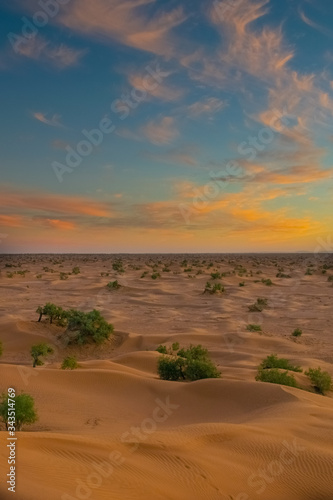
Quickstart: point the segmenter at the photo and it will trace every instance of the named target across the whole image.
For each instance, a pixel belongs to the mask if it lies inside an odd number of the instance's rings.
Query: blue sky
[[[2,251],[78,251],[82,252],[207,251],[280,251],[315,250],[318,239],[327,237],[331,227],[333,107],[333,58],[331,21],[333,17],[333,4],[327,0],[224,0],[219,2],[132,0],[56,0],[24,1],[16,0],[9,5],[1,2],[1,146],[0,161],[2,175],[0,225]],[[74,155],[77,167],[68,162]]]

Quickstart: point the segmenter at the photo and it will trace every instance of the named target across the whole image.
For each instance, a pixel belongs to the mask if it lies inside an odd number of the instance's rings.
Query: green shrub
[[[314,369],[310,368],[305,374],[309,377],[316,391],[320,393],[320,394],[324,394],[328,391],[332,390],[332,378],[328,372],[326,371],[322,371],[321,368]]]
[[[191,345],[188,349],[183,348],[179,350],[179,343],[175,343],[172,347],[174,349],[167,351],[166,346],[160,346],[163,350],[164,355],[168,352],[169,356],[163,356],[158,363],[158,372],[161,378],[167,380],[188,380],[193,381],[208,378],[219,378],[221,375],[214,363],[209,359],[207,350],[200,345],[194,346]],[[178,349],[177,356],[174,355]]]
[[[302,370],[300,366],[295,366],[290,364],[288,360],[284,358],[278,358],[276,354],[272,354],[266,357],[262,362],[260,366],[260,368],[265,369],[278,368],[286,370],[288,370],[296,372],[302,372]]]
[[[292,333],[292,336],[297,337],[301,336],[303,332],[302,331],[300,328],[296,328]]]
[[[108,283],[107,286],[108,289],[120,289],[121,287],[121,286],[116,279],[115,281],[111,282]]]
[[[267,382],[269,383],[285,385],[286,386],[297,387],[296,381],[293,375],[288,375],[288,371],[280,372],[278,368],[274,368],[267,370],[259,369],[256,379],[258,381]]]
[[[221,274],[218,272],[214,272],[216,273],[211,273],[211,277],[213,280],[220,279],[221,279]]]
[[[215,365],[211,360],[207,359],[189,359],[186,364],[184,371],[185,379],[193,381],[210,378],[220,378],[221,374]]]
[[[281,272],[280,272],[276,274],[276,277],[281,278],[291,278],[291,276],[287,274],[285,274]]]
[[[262,330],[261,325],[252,324],[248,324],[247,327],[246,327],[248,331],[255,332],[261,332]]]
[[[269,279],[264,279],[264,277],[261,281],[267,286],[272,286],[273,284],[273,282]]]
[[[53,348],[47,344],[45,343],[39,343],[41,344],[36,344],[31,347],[31,351],[30,352],[33,359],[33,367],[40,366],[41,366],[45,363],[39,359],[41,356],[45,356],[53,353]]]
[[[245,286],[245,282],[244,281],[239,283],[239,287],[244,287]]]
[[[158,364],[158,373],[161,379],[165,380],[176,381],[180,379],[185,379],[185,376],[183,372],[183,368],[185,364],[184,359],[179,357],[174,357],[164,356],[159,359]]]
[[[109,339],[110,336],[113,331],[113,325],[109,324],[102,316],[99,311],[95,310],[85,313],[73,309],[68,312],[67,332],[75,333],[71,335],[69,343],[75,343],[81,345],[88,343],[90,341],[100,344]]]
[[[17,431],[21,430],[23,425],[30,425],[37,421],[38,418],[34,403],[33,397],[28,394],[23,393],[14,396],[12,399],[15,400],[15,428]],[[8,417],[12,408],[8,403],[8,394],[3,393],[0,398],[0,417],[6,426],[6,430],[10,427],[10,423],[8,421]]]
[[[264,298],[258,298],[256,302],[253,304],[249,306],[248,306],[250,311],[253,312],[262,312],[267,306],[268,308],[268,300]]]
[[[168,352],[167,347],[165,345],[161,345],[155,350],[158,352],[162,354],[167,354]]]
[[[76,274],[74,275],[80,274],[80,268],[78,266],[74,266],[76,267],[73,267],[72,272],[72,274]]]
[[[63,361],[61,367],[63,370],[68,369],[73,370],[78,368],[79,366],[75,357],[67,356]]]
[[[155,280],[161,276],[160,273],[156,272],[152,274],[151,278]]]

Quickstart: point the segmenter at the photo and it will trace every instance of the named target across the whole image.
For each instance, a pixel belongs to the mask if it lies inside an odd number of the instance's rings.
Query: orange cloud
[[[96,37],[108,40],[115,40],[129,46],[157,54],[169,56],[175,52],[174,41],[171,35],[171,30],[186,20],[182,7],[175,8],[167,12],[162,12],[152,17],[143,13],[142,7],[154,3],[156,0],[94,0],[71,0],[67,7],[55,20],[66,26],[70,29]]]
[[[168,144],[175,140],[178,137],[179,133],[176,127],[174,118],[167,116],[158,121],[150,121],[142,130],[143,134],[154,144]]]
[[[70,216],[85,215],[95,217],[111,217],[112,213],[109,204],[96,201],[92,199],[79,196],[60,195],[51,193],[45,194],[39,193],[32,191],[24,191],[12,190],[11,193],[8,189],[1,193],[0,202],[0,207],[5,209],[18,211],[23,210],[25,214],[29,213],[59,214]]]
[[[15,215],[0,215],[0,226],[5,227],[18,227],[22,226],[23,222],[23,218],[21,216]]]
[[[46,224],[50,226],[51,227],[61,230],[72,230],[76,228],[76,226],[74,223],[67,221],[55,219],[45,219]]]

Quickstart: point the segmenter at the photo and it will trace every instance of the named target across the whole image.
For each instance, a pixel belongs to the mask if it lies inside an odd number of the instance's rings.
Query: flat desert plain
[[[7,431],[2,423],[0,435],[0,498],[24,500],[193,500],[333,500],[333,393],[318,394],[304,371],[319,367],[333,375],[332,307],[333,303],[333,258],[326,254],[287,254],[219,255],[1,255],[0,304],[1,315],[0,336],[4,349],[0,362],[0,392],[12,388],[33,395],[39,420],[16,434],[16,494],[7,491],[8,456]],[[66,346],[62,339],[66,329],[45,319],[38,323],[37,307],[48,302],[86,312],[96,309],[115,327],[109,341],[101,345]],[[201,344],[222,373],[221,378],[177,382],[160,380],[156,366],[161,355],[156,350],[160,344],[170,347],[176,341],[183,347]],[[260,361],[274,353],[301,367],[303,372],[294,374],[300,389],[255,380]],[[32,368],[31,345],[42,342],[52,345],[55,353],[46,357],[44,366]],[[61,363],[66,356],[76,356],[80,366],[77,370],[61,370]],[[250,312],[249,308],[258,298],[266,298],[268,307],[261,312]],[[224,292],[213,294],[204,291],[207,282],[223,284]],[[108,290],[107,284],[115,279],[122,286],[118,289]],[[248,324],[260,325],[262,331],[247,331]],[[299,338],[291,334],[297,327],[303,332]],[[71,274],[75,266],[79,267],[80,274]],[[211,273],[220,273],[214,280]]]

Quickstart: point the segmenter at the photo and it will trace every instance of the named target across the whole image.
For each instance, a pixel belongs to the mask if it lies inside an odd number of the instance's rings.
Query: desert
[[[331,328],[333,259],[329,254],[313,254],[75,255],[2,255],[1,260],[1,334],[3,354],[0,359],[1,393],[12,387],[34,397],[38,420],[17,432],[16,497],[22,500],[125,499],[216,500],[331,500],[333,492],[333,409],[332,392],[321,395],[304,371],[318,367],[333,375],[333,342]],[[37,307],[50,303],[86,312],[97,309],[115,328],[109,339],[100,344],[68,345],[64,342],[66,328],[44,317],[38,322]],[[222,377],[190,381],[163,380],[158,376],[159,345],[169,349],[175,342],[185,348],[200,345],[206,350]],[[259,364],[272,353],[300,367],[303,372],[295,372],[296,387],[256,380]],[[7,432],[2,424],[0,436],[1,477],[0,498],[12,498],[3,479],[7,470]],[[43,342],[53,347],[53,353],[43,357],[44,365],[32,368],[31,346]],[[65,356],[74,356],[80,366],[73,370],[60,369]],[[257,298],[267,298],[267,309],[254,312],[249,309]],[[214,293],[207,289],[207,282],[223,285],[224,292]],[[116,280],[119,287],[107,287]],[[247,329],[248,325],[257,325],[257,329]],[[302,335],[292,335],[299,328]]]

